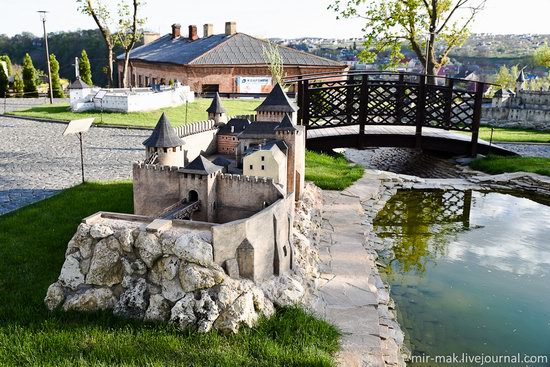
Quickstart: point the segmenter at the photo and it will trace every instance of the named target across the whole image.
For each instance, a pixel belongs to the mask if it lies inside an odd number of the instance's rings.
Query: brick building
[[[193,91],[199,93],[208,92],[235,93],[249,91],[246,86],[256,83],[254,88],[259,88],[258,92],[268,93],[271,89],[271,75],[267,67],[262,49],[267,45],[267,41],[242,33],[238,33],[234,22],[227,22],[224,34],[214,34],[212,25],[204,24],[204,34],[202,38],[198,36],[197,27],[193,25],[189,26],[189,35],[185,37],[181,35],[181,26],[173,23],[171,33],[163,36],[132,51],[130,55],[129,79],[132,86],[139,87],[155,84],[168,84],[170,80],[179,80],[182,84],[190,86]],[[342,71],[348,68],[345,64],[283,46],[278,46],[284,63],[286,77],[313,73]],[[117,58],[119,76],[122,72],[123,55]]]

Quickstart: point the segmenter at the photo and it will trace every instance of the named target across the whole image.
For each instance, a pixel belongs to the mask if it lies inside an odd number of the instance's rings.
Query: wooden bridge
[[[300,109],[298,113],[298,123],[305,126],[307,130],[307,145],[309,149],[320,150],[348,147],[404,147],[447,152],[460,155],[494,154],[507,155],[516,154],[478,139],[479,133],[485,83],[466,80],[407,73],[383,72],[348,72],[341,73],[326,73],[305,75],[284,81],[288,84],[294,84]]]

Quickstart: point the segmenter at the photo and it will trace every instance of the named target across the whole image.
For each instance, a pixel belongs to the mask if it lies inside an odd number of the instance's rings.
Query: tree
[[[51,76],[51,80],[53,95],[54,98],[65,98],[65,95],[63,90],[61,86],[59,74],[59,63],[56,58],[54,54],[50,54]]]
[[[24,58],[23,65],[23,80],[25,96],[28,97],[38,97],[37,84],[37,72],[34,66],[31,58],[29,54],[27,53]]]
[[[24,92],[24,83],[19,72],[16,72],[14,78],[13,89],[16,97],[22,97]]]
[[[91,68],[88,56],[86,50],[82,50],[80,59],[79,60],[79,71],[80,77],[82,81],[90,86],[93,86]]]
[[[8,77],[5,72],[3,67],[0,67],[0,98],[5,98],[7,93],[8,93],[9,84],[9,80]]]
[[[127,89],[128,86],[128,73],[129,57],[131,50],[135,47],[136,42],[140,40],[143,34],[140,30],[140,28],[145,22],[145,20],[138,18],[138,9],[143,4],[138,0],[132,0],[132,11],[127,4],[123,2],[119,3],[119,7],[118,11],[119,17],[119,28],[116,33],[117,41],[124,49],[124,60],[122,74],[122,86]]]
[[[550,48],[546,42],[543,45],[537,49],[534,54],[534,61],[536,65],[539,65],[548,68],[550,68]]]
[[[403,58],[402,45],[407,44],[426,68],[428,74],[436,76],[440,69],[448,60],[448,56],[452,49],[463,44],[469,36],[469,29],[478,13],[483,9],[487,0],[338,0],[334,0],[333,4],[328,7],[338,13],[338,18],[361,18],[365,20],[365,50],[360,53],[360,57],[363,61],[370,62],[374,61],[378,53],[389,50],[390,54],[389,66],[396,66]]]
[[[109,87],[113,87],[113,65],[114,59],[113,54],[113,50],[116,40],[109,27],[112,20],[109,9],[107,7],[101,0],[76,0],[80,5],[79,10],[84,14],[91,16],[94,20],[100,31],[104,41],[107,51],[107,62],[106,71]]]
[[[284,75],[284,64],[283,59],[280,53],[279,48],[277,45],[267,40],[267,46],[262,45],[262,50],[264,58],[271,73],[272,74],[273,84],[282,84],[283,79]]]
[[[13,75],[13,69],[11,60],[9,56],[7,55],[4,55],[0,56],[0,61],[2,61],[6,62],[7,68],[7,72],[8,72],[7,76],[9,77],[9,76]]]
[[[519,75],[519,69],[518,64],[510,68],[504,65],[499,69],[499,72],[495,76],[495,83],[506,89],[514,90],[516,86],[516,82]]]
[[[114,61],[113,50],[118,43],[123,47],[125,53],[125,57],[123,69],[123,85],[127,85],[127,72],[129,61],[129,54],[141,36],[139,28],[145,21],[137,17],[138,9],[142,4],[140,0],[132,0],[132,12],[125,0],[118,0],[118,19],[115,20],[111,15],[115,12],[108,5],[114,3],[106,0],[76,0],[80,5],[80,11],[85,14],[89,15],[93,18],[101,33],[107,50],[107,57],[108,61],[106,70],[109,87],[114,86],[113,77],[113,65]],[[113,31],[116,26],[117,30]]]

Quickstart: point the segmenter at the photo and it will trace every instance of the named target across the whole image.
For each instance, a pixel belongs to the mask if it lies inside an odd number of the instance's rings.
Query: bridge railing
[[[481,116],[481,108],[486,84],[481,82],[420,74],[387,72],[345,72],[335,74],[331,73],[312,74],[286,80],[286,84],[296,84],[297,98],[300,109],[298,113],[299,123],[310,129],[315,129],[355,125],[359,125],[359,135],[365,135],[365,126],[370,125],[415,126],[417,146],[421,147],[422,129],[425,127],[472,132],[471,146],[472,154],[476,154]]]

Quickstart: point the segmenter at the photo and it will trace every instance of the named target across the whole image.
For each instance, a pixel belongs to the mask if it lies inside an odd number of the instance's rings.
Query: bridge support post
[[[298,118],[298,125],[303,125],[303,113],[304,105],[303,100],[304,92],[303,87],[304,89],[304,83],[302,80],[302,75],[298,76],[297,89],[297,101],[300,108],[299,107],[297,116]]]
[[[358,144],[358,148],[363,149],[364,145],[365,127],[368,113],[369,95],[369,85],[368,74],[362,75],[361,91],[360,96],[359,119],[359,127]]]
[[[419,77],[418,90],[418,102],[416,106],[416,123],[415,144],[415,148],[419,150],[422,149],[422,128],[426,118],[426,108],[425,110],[426,102],[426,77]]]
[[[446,130],[450,130],[451,124],[452,109],[453,101],[453,99],[454,79],[447,79],[446,81],[445,98],[445,102],[444,119],[445,117],[444,125]]]
[[[482,110],[483,97],[484,89],[484,83],[480,82],[476,82],[476,88],[474,108],[473,121],[472,129],[471,152],[470,151],[471,158],[477,156],[478,141]]]
[[[306,130],[309,126],[309,122],[310,116],[309,118],[310,95],[309,86],[309,82],[307,79],[302,82],[302,94],[301,101],[302,99],[301,109],[301,113],[302,125],[306,127]]]

